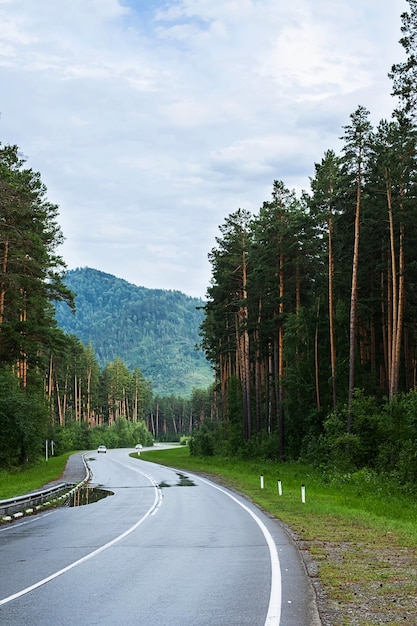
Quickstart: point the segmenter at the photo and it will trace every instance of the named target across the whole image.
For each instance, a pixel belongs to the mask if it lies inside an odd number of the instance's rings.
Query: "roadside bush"
[[[55,450],[55,454],[58,456],[67,452],[75,450],[74,443],[72,435],[68,428],[64,428],[56,424],[49,433],[49,438],[54,441]]]
[[[91,431],[86,423],[76,420],[72,420],[67,422],[64,429],[65,431],[64,439],[68,445],[71,445],[71,450],[87,450],[91,448]]]
[[[220,428],[216,422],[203,422],[197,430],[195,431],[190,439],[189,444],[190,453],[192,456],[209,457],[214,455],[216,450],[220,448],[222,440],[221,432]]]
[[[65,427],[56,426],[50,431],[49,438],[54,440],[56,454],[62,454],[68,451],[75,450],[88,450],[97,448],[100,445],[105,445],[109,448],[132,447],[140,443],[145,446],[153,446],[153,438],[151,434],[147,429],[145,422],[141,420],[135,423],[121,418],[111,427],[104,425],[91,428],[85,423],[73,420],[67,422]]]
[[[279,458],[279,444],[278,433],[274,433],[270,434],[266,433],[262,433],[252,438],[249,442],[241,443],[238,456],[242,459],[259,459],[271,461],[277,461]],[[235,451],[235,457],[236,455],[236,449]]]
[[[332,411],[332,413],[324,420],[324,433],[321,439],[322,449],[327,451],[327,455],[323,460],[326,465],[336,468],[342,472],[351,471],[356,468],[356,464],[355,460],[359,443],[357,436],[350,434],[346,432],[346,409]]]
[[[377,398],[365,396],[361,390],[356,390],[351,409],[352,413],[351,417],[352,425],[351,432],[347,432],[348,410],[346,406],[340,407],[331,413],[324,421],[324,433],[321,446],[327,451],[329,464],[344,471],[352,471],[365,467],[377,469],[380,462],[380,447],[389,440],[390,421],[384,409],[384,405],[378,402]]]
[[[153,438],[151,434],[147,429],[144,421],[133,422],[129,421],[124,418],[119,418],[114,425],[110,427],[106,426],[100,426],[90,429],[91,448],[95,448],[99,445],[105,445],[109,448],[114,448],[133,447],[139,443],[145,446],[153,446]]]
[[[413,489],[413,491],[417,490],[417,449],[415,441],[408,441],[403,444],[399,453],[396,466],[398,479],[400,483]]]

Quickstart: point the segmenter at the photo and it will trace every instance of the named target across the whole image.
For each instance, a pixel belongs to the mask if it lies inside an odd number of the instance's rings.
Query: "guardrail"
[[[87,483],[90,479],[90,470],[86,463],[84,455],[83,461],[86,471],[86,477],[80,482],[75,484],[66,482],[59,483],[52,487],[4,500],[0,500],[0,521],[5,520],[8,516],[19,517],[27,513],[31,513],[36,509],[41,507],[52,500],[58,499],[63,494],[68,497]]]
[[[72,485],[65,483],[59,483],[59,484],[47,489],[38,491],[4,500],[0,500],[0,516],[5,515],[10,515],[14,513],[19,512],[27,508],[33,508],[50,500],[52,496],[57,497],[72,487]]]

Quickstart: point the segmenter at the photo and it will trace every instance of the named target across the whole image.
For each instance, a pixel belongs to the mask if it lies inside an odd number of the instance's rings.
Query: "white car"
[[[100,445],[97,450],[97,453],[106,453],[107,451],[106,446],[102,445]]]
[[[142,449],[142,444],[137,444],[135,447],[135,449],[140,450]]]

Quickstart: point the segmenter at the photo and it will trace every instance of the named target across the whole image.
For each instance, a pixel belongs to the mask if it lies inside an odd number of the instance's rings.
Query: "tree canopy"
[[[373,398],[380,406],[401,401],[401,397],[415,388],[417,376],[417,298],[417,254],[416,79],[417,1],[409,0],[410,12],[403,14],[402,42],[408,60],[392,67],[393,91],[400,98],[390,120],[381,120],[376,129],[371,125],[369,110],[359,105],[342,131],[340,156],[330,149],[316,165],[309,189],[298,196],[280,180],[273,181],[271,196],[253,216],[240,210],[226,218],[215,247],[209,256],[212,266],[212,283],[208,290],[202,331],[204,348],[215,369],[219,395],[219,414],[235,447],[237,430],[243,446],[255,441],[270,441],[269,448],[278,459],[297,458],[313,448],[317,458],[324,458],[321,446],[330,432],[352,450],[365,421],[357,415],[363,396]],[[375,449],[387,444],[388,419],[384,425],[367,422],[370,438],[373,427]],[[337,435],[327,427],[334,412],[339,416]],[[237,428],[234,415],[242,416]]]

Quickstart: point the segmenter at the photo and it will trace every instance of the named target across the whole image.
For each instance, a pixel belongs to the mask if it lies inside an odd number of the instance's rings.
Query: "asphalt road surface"
[[[37,625],[47,626],[72,625],[217,626],[314,626],[320,623],[315,606],[314,594],[296,548],[280,524],[267,516],[241,496],[201,477],[128,457],[131,450],[109,450],[106,454],[88,453],[86,459],[93,473],[92,483],[111,491],[113,495],[87,505],[50,510],[0,528],[0,624],[4,626]]]

